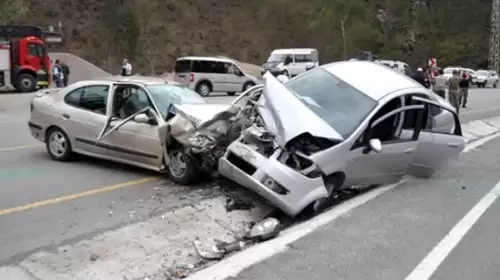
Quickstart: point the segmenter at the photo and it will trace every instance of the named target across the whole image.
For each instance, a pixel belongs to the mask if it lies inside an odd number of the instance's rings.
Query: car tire
[[[53,127],[47,131],[45,140],[46,144],[46,148],[49,155],[53,160],[64,162],[70,160],[73,154],[72,150],[72,146],[69,138],[64,131],[57,127]]]
[[[195,161],[189,157],[186,153],[184,149],[181,145],[175,145],[175,146],[167,148],[168,150],[169,163],[167,168],[169,177],[173,182],[183,185],[188,185],[194,182],[198,171],[198,168]]]
[[[207,82],[201,82],[199,83],[198,83],[195,89],[196,92],[202,96],[205,97],[209,95],[211,93],[212,89],[211,85]]]
[[[244,92],[248,90],[248,89],[256,85],[254,84],[256,83],[251,82],[247,82],[243,85],[242,92]]]
[[[495,81],[493,85],[494,88],[498,87],[497,86],[498,81]]]
[[[27,73],[22,73],[17,77],[16,84],[16,89],[21,92],[31,92],[35,90],[36,90],[37,84],[36,78],[32,75]]]
[[[230,96],[233,96],[237,93],[233,92],[228,92],[226,93]]]

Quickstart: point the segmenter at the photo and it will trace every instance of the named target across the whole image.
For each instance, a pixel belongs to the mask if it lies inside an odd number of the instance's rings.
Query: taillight
[[[190,73],[190,82],[193,82],[194,80],[194,73]]]

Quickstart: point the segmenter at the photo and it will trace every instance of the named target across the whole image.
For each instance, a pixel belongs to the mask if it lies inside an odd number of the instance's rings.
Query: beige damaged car
[[[215,145],[226,139],[208,139],[204,136],[196,135],[207,129],[218,129],[215,123],[217,113],[224,111],[223,115],[227,116],[230,105],[221,105],[207,104],[205,100],[195,92],[178,84],[166,82],[162,79],[150,77],[123,77],[119,76],[78,82],[62,89],[48,89],[37,92],[30,105],[31,115],[28,125],[33,137],[45,143],[48,153],[55,161],[68,161],[74,153],[95,157],[168,173],[173,181],[183,184],[192,182],[198,171],[211,171],[218,158],[223,155],[224,150],[219,150]],[[202,122],[210,119],[209,127],[205,128]],[[226,135],[223,131],[211,135]],[[189,148],[184,145],[185,140],[190,142]]]

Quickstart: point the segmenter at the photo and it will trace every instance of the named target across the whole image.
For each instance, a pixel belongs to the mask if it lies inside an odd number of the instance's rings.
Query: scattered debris
[[[241,199],[237,198],[227,198],[226,201],[225,207],[227,212],[230,212],[236,210],[244,210],[242,211],[249,210],[255,208],[255,205],[250,201],[245,201]]]
[[[199,240],[192,241],[196,251],[203,259],[210,260],[221,260],[224,256],[233,252],[239,251],[255,243],[264,241],[277,237],[281,229],[281,224],[276,218],[267,218],[257,223],[243,237],[231,242],[218,242],[208,248],[203,246],[205,245]]]
[[[91,253],[90,260],[91,261],[96,261],[99,257],[100,256],[94,253],[92,255]]]

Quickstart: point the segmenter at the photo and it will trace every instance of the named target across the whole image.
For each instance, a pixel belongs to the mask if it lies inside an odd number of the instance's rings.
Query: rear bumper
[[[283,164],[277,160],[280,150],[277,150],[269,159],[240,142],[236,141],[229,146],[225,155],[219,159],[218,165],[220,173],[224,176],[249,189],[257,193],[286,214],[293,217],[300,213],[301,211],[313,202],[319,199],[328,197],[328,192],[321,177],[317,178],[309,178]],[[266,186],[264,182],[268,183],[272,182],[287,191],[286,194],[280,193]],[[236,156],[237,161],[233,160]]]
[[[42,126],[31,121],[28,121],[28,127],[32,136],[36,139],[42,142],[45,142],[45,128]]]

